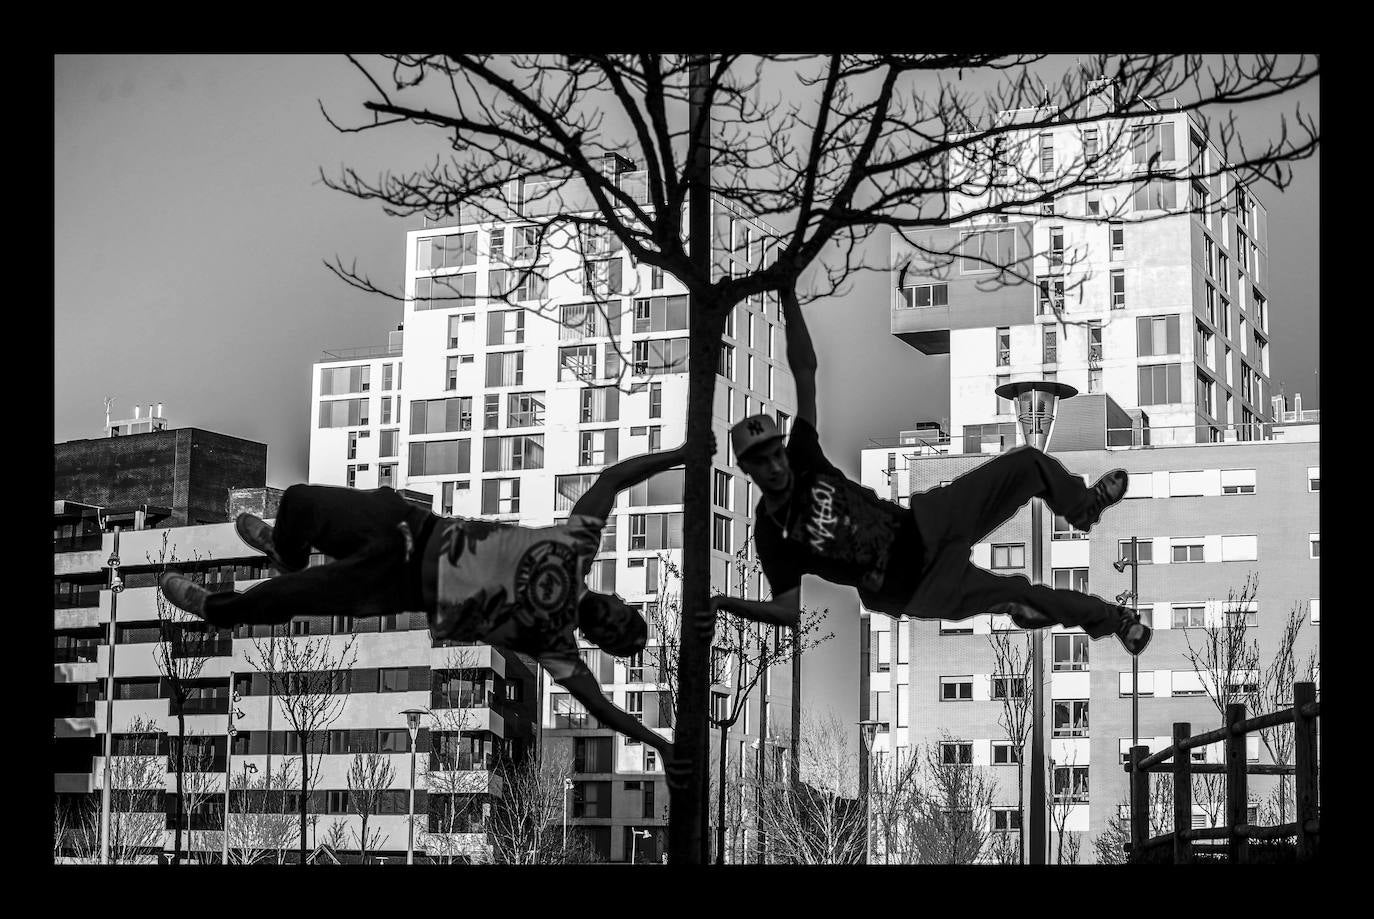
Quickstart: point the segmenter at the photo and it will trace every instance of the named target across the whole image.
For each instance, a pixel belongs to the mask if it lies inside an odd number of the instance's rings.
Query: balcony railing
[[[1285,440],[1284,423],[1253,422],[1238,424],[1204,424],[1158,427],[1107,428],[1107,447],[1144,447]]]
[[[101,548],[102,542],[102,533],[90,533],[77,536],[58,537],[53,540],[54,553],[97,550]]]
[[[329,361],[342,360],[353,360],[402,355],[402,347],[398,345],[377,345],[379,346],[359,347],[323,351],[324,359]]]

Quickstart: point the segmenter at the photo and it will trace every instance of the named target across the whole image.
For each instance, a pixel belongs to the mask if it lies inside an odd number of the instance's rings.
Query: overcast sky
[[[339,254],[384,287],[400,289],[406,231],[417,224],[383,215],[377,206],[324,188],[318,176],[347,163],[369,178],[382,169],[420,165],[414,134],[403,130],[341,136],[320,115],[319,101],[336,117],[360,118],[367,88],[342,56],[174,56],[65,56],[55,59],[54,329],[56,353],[54,441],[102,436],[105,396],[114,397],[114,418],[130,417],[132,405],[163,402],[172,427],[195,426],[269,444],[268,483],[281,488],[305,479],[308,465],[311,366],[323,350],[381,344],[400,320],[401,305],[345,286],[321,264]],[[857,479],[859,451],[868,438],[948,416],[947,358],[921,355],[890,335],[886,277],[860,276],[847,296],[816,303],[805,310],[819,356],[819,428],[824,449],[835,463]],[[1321,404],[1314,384],[1319,327],[1317,159],[1297,165],[1294,184],[1284,193],[1258,188],[1269,217],[1273,381],[1303,393],[1305,409]],[[807,579],[807,605],[829,607],[836,638],[807,659],[803,705],[857,721],[857,595]],[[1278,112],[1291,111],[1293,99],[1281,99],[1241,113],[1249,137],[1278,132]],[[1300,94],[1304,109],[1317,113],[1317,88]]]

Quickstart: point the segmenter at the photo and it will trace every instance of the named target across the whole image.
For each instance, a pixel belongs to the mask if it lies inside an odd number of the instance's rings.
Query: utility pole
[[[109,864],[112,796],[113,716],[114,686],[118,594],[123,591],[123,583],[118,570],[120,566],[119,549],[120,528],[117,524],[114,528],[112,552],[107,563],[109,571],[109,588],[111,592],[111,609],[108,636],[108,668],[106,678],[106,712],[101,819],[101,864]]]

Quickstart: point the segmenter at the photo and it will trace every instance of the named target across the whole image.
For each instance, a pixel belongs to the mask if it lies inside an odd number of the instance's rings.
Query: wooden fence
[[[1295,682],[1292,707],[1246,720],[1245,705],[1228,704],[1222,728],[1190,737],[1190,723],[1174,722],[1172,745],[1151,755],[1145,746],[1133,746],[1125,770],[1131,774],[1131,863],[1156,860],[1156,850],[1167,847],[1175,865],[1193,862],[1193,840],[1226,839],[1230,864],[1250,862],[1250,840],[1272,840],[1296,837],[1297,860],[1306,862],[1317,857],[1319,835],[1318,758],[1317,721],[1320,711],[1314,682]],[[1247,777],[1251,775],[1295,775],[1296,790],[1296,821],[1270,827],[1249,824]],[[1213,828],[1192,828],[1192,775],[1200,773],[1224,773],[1226,777],[1225,825]],[[1246,736],[1252,732],[1290,723],[1294,725],[1293,765],[1249,765],[1246,756]],[[1173,832],[1149,838],[1150,773],[1167,773],[1173,776]],[[1224,741],[1225,762],[1220,764],[1193,763],[1189,750]]]

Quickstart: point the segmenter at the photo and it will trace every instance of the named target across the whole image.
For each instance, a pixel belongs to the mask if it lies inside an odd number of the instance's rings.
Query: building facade
[[[385,352],[332,352],[316,365],[312,380],[311,482],[369,488],[387,484],[431,493],[434,513],[545,527],[561,522],[601,470],[628,456],[675,447],[684,440],[687,396],[688,300],[685,288],[670,275],[632,260],[614,236],[541,230],[556,209],[535,183],[517,183],[499,215],[464,215],[407,232],[403,328]],[[752,556],[750,513],[756,496],[729,452],[728,427],[750,413],[769,412],[787,426],[796,400],[785,362],[780,307],[773,294],[751,298],[733,309],[722,338],[713,419],[718,445],[713,471],[712,590],[753,597],[768,595]],[[608,861],[659,861],[666,851],[667,790],[657,753],[595,724],[570,695],[542,673],[538,702],[545,755],[567,756],[576,767],[569,816]],[[603,532],[601,551],[587,580],[592,589],[617,593],[656,623],[660,609],[674,608],[682,542],[682,469],[660,474],[622,494]],[[611,700],[669,738],[672,704],[652,646],[641,658],[615,660],[583,641],[583,656]],[[756,752],[789,724],[790,671],[784,665],[771,670],[764,710],[773,713],[761,732],[758,691],[727,740],[727,762],[733,775],[763,758]],[[713,202],[716,271],[741,273],[774,257],[764,246],[766,226]],[[616,156],[605,161],[625,189],[643,181],[643,174]],[[735,686],[715,686],[717,711],[729,708]]]
[[[1187,652],[1202,645],[1203,628],[1242,615],[1258,643],[1261,668],[1272,658],[1291,610],[1299,609],[1302,625],[1294,651],[1300,679],[1318,641],[1320,617],[1319,423],[1273,425],[1272,440],[1160,447],[1108,446],[1105,424],[1090,438],[1083,418],[1112,416],[1109,396],[1082,396],[1063,402],[1048,451],[1088,482],[1116,467],[1130,474],[1128,495],[1085,535],[1051,512],[1044,517],[1044,583],[1091,592],[1109,599],[1131,588],[1130,571],[1118,573],[1112,563],[1130,556],[1130,538],[1139,539],[1138,609],[1156,633],[1140,659],[1139,739],[1153,750],[1169,745],[1174,721],[1188,721],[1196,733],[1220,725],[1219,714]],[[901,755],[927,744],[950,744],[957,761],[989,769],[1000,791],[988,824],[1006,832],[1014,829],[1017,775],[999,693],[1016,692],[998,670],[991,639],[999,630],[1022,642],[1021,633],[1005,616],[982,614],[958,622],[940,619],[892,620],[863,610],[865,716],[887,723],[876,737],[875,750]],[[1085,834],[1082,856],[1092,859],[1091,837],[1103,832],[1128,800],[1128,778],[1121,768],[1132,739],[1131,658],[1114,638],[1092,642],[1081,630],[1056,627],[1039,633],[1046,659],[1045,723],[1055,817],[1047,822],[1052,832]],[[863,451],[863,482],[883,494],[895,486],[908,495],[939,486],[992,459],[984,451],[962,452],[956,440],[947,452],[900,448],[894,464],[885,445]],[[972,548],[972,562],[997,574],[1033,576],[1029,506]],[[1251,762],[1273,761],[1257,736],[1249,738]],[[1216,825],[1216,815],[1199,803],[1194,818],[1198,825]],[[1197,754],[1219,763],[1219,746]],[[1256,780],[1257,791],[1268,793],[1269,779]],[[1253,577],[1254,591],[1238,600]]]
[[[1102,183],[1043,204],[993,211],[995,187],[978,196],[952,194],[947,202],[951,216],[971,215],[948,228],[913,233],[914,246],[893,234],[892,333],[924,354],[950,355],[950,433],[983,445],[1015,437],[1012,406],[993,392],[1001,383],[1044,378],[1072,385],[1084,393],[1109,393],[1134,419],[1118,436],[1153,445],[1259,439],[1259,425],[1273,420],[1271,406],[1267,210],[1225,170],[1215,177],[1221,154],[1188,113],[1163,111],[1148,119],[1112,119],[1006,134],[1004,156],[1019,157],[1016,176],[1054,178],[1083,171]],[[1172,170],[1176,178],[1132,183],[1132,177],[1150,170]],[[1011,126],[1029,112],[1005,112]]]

